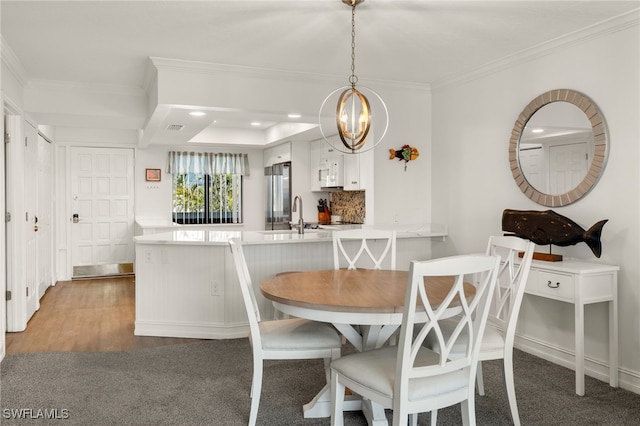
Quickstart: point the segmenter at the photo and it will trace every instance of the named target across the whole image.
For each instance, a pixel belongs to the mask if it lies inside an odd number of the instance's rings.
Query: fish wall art
[[[397,157],[400,161],[405,160],[405,166],[404,168],[406,172],[407,162],[417,159],[419,155],[419,151],[414,147],[404,144],[401,150],[397,150],[389,149],[390,156],[389,159],[393,160]]]
[[[551,210],[541,211],[504,209],[502,219],[502,230],[516,236],[529,240],[539,245],[549,245],[566,246],[575,245],[581,242],[586,243],[596,257],[600,258],[602,250],[601,235],[603,227],[608,219],[599,221],[586,230],[570,219]]]

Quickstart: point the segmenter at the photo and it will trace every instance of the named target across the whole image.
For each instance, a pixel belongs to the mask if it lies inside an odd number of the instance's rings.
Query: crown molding
[[[28,81],[28,77],[26,72],[20,61],[17,56],[13,50],[3,37],[0,35],[1,42],[0,50],[0,54],[2,61],[6,66],[7,70],[11,72],[22,86],[25,87]]]
[[[148,72],[146,81],[151,82],[155,81],[154,71],[169,71],[186,73],[217,74],[226,73],[236,75],[242,75],[246,77],[277,80],[297,81],[307,83],[311,81],[320,82],[327,82],[333,84],[339,84],[344,81],[344,76],[285,70],[215,63],[158,57],[149,57],[151,68]],[[416,82],[361,78],[359,83],[368,83],[372,85],[415,90],[429,90],[430,85]],[[148,90],[149,86],[144,88]]]
[[[435,93],[448,87],[461,84],[475,80],[512,67],[516,65],[546,56],[558,50],[573,46],[636,26],[640,25],[640,7],[618,16],[539,44],[519,52],[489,63],[472,71],[462,73],[434,82],[431,86],[431,90]]]

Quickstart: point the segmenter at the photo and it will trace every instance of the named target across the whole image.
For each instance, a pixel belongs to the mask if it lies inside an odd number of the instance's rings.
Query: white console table
[[[556,262],[550,262],[533,260],[525,292],[529,294],[574,304],[575,312],[575,349],[576,393],[582,397],[585,392],[584,369],[584,306],[591,303],[609,302],[609,351],[610,385],[618,388],[618,316],[617,293],[617,276],[618,266],[602,264],[577,260],[567,260]]]

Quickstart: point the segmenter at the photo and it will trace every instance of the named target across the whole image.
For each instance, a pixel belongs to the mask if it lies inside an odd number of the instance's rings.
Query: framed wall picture
[[[157,182],[161,181],[161,169],[157,169],[147,168],[146,171],[146,175],[145,177],[146,181],[153,181]]]

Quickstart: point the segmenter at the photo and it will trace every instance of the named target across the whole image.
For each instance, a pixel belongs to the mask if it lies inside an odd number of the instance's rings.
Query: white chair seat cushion
[[[332,361],[331,368],[339,373],[387,398],[392,398],[395,380],[397,345],[345,356]],[[444,393],[468,388],[468,373],[465,374],[461,369],[437,376],[410,380],[408,400],[413,400],[431,397]],[[417,354],[415,366],[425,366],[437,364],[439,359],[438,354],[424,347]]]
[[[336,330],[327,324],[297,318],[280,320],[264,321],[259,323],[263,349],[286,349],[301,350],[331,348],[341,348],[341,340]]]
[[[480,354],[485,353],[503,350],[505,343],[503,333],[498,329],[490,324],[487,324],[481,344]],[[467,331],[466,329],[461,332],[460,336],[455,343],[451,352],[452,355],[456,354],[460,354],[464,352],[466,348],[465,344],[467,336]],[[457,324],[456,320],[448,319],[440,321],[441,330],[446,338],[451,335]],[[425,346],[437,352],[440,350],[439,345],[433,333],[429,334],[425,340],[424,345]],[[482,359],[482,355],[480,355],[480,359]]]

